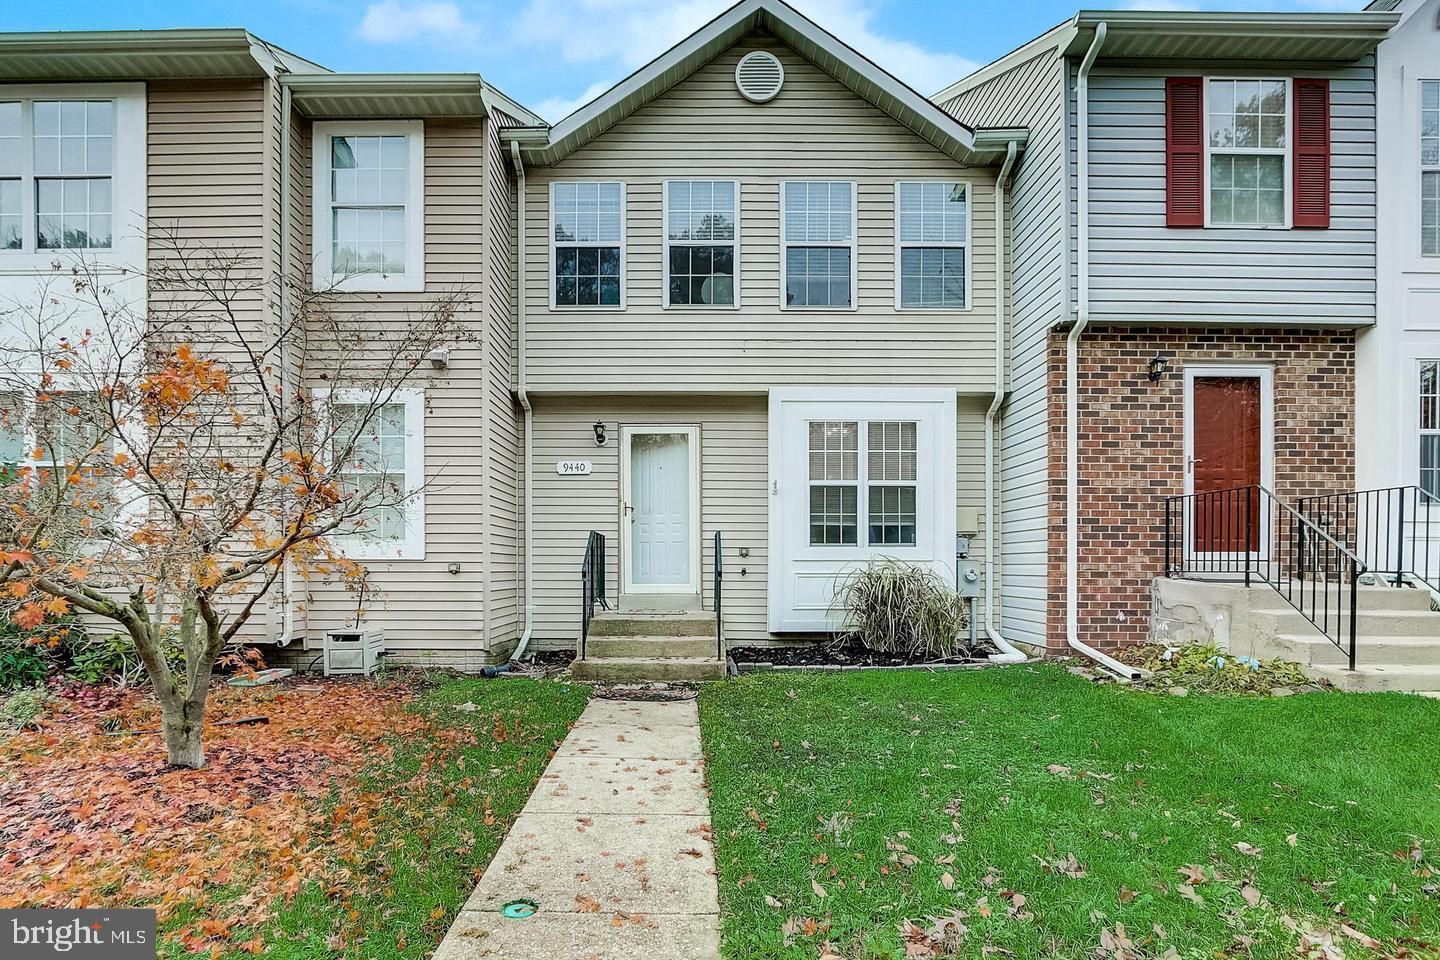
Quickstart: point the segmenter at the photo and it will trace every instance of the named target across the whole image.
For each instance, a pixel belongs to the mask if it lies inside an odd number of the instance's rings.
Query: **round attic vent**
[[[752,102],[761,103],[770,101],[779,93],[784,81],[784,69],[778,58],[766,51],[752,51],[744,56],[737,65],[735,75],[736,85],[741,94]]]

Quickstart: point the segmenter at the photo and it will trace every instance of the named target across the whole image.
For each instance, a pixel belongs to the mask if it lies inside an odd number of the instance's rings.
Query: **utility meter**
[[[970,599],[979,597],[981,592],[982,576],[983,576],[980,563],[976,561],[966,560],[959,560],[957,567],[957,591],[962,598]]]

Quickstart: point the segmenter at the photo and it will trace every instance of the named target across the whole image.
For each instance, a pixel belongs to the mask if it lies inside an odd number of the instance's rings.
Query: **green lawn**
[[[910,935],[914,955],[1049,957],[1333,957],[1434,956],[1440,942],[1440,798],[1440,702],[1402,694],[1297,696],[1286,698],[1170,697],[1087,683],[1050,664],[968,672],[756,673],[705,688],[700,703],[719,870],[727,958],[819,957],[889,957],[903,956],[902,922],[952,916],[965,927]]]
[[[387,799],[369,823],[344,822],[343,830],[365,832],[359,851],[347,856],[348,881],[330,886],[306,885],[262,931],[266,958],[348,957],[375,960],[429,957],[532,792],[551,755],[585,707],[591,693],[588,686],[522,679],[488,680],[448,676],[419,697],[413,707],[428,721],[421,736],[398,737],[393,758],[364,770],[365,786]],[[473,704],[475,709],[456,710],[459,704]]]

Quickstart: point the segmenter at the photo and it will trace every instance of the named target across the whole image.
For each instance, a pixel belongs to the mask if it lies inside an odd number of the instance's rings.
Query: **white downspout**
[[[1000,651],[989,658],[994,663],[1018,663],[1027,660],[1026,654],[1007,641],[1002,635],[996,623],[995,580],[993,573],[998,567],[1000,540],[996,502],[998,495],[995,458],[996,418],[1005,396],[1005,346],[1006,342],[1005,303],[1005,186],[1017,154],[1017,144],[1012,139],[996,181],[995,196],[995,252],[997,280],[995,298],[995,379],[994,394],[985,418],[985,536],[987,571],[985,582],[985,631],[988,638]]]
[[[1108,25],[1101,21],[1096,27],[1092,42],[1080,64],[1077,77],[1077,318],[1066,339],[1066,637],[1068,646],[1127,679],[1142,676],[1143,672],[1127,665],[1081,641],[1078,634],[1079,579],[1078,400],[1078,342],[1090,320],[1089,281],[1088,109],[1088,77],[1108,32]]]
[[[289,86],[282,84],[282,119],[280,153],[281,228],[278,302],[280,315],[281,329],[285,330],[289,320],[290,302],[288,285],[291,248],[290,223],[292,208],[290,191],[293,93]],[[293,582],[293,565],[288,554],[283,562],[280,585],[282,610],[281,638],[286,645],[294,641]],[[281,337],[279,347],[282,391],[279,401],[283,415],[292,385],[289,381],[289,335]],[[275,82],[281,82],[278,75]]]
[[[523,412],[523,494],[524,498],[523,521],[523,586],[525,598],[523,631],[510,661],[519,661],[526,651],[533,632],[535,608],[533,582],[533,472],[532,465],[533,413],[527,390],[526,354],[527,348],[526,291],[527,264],[526,251],[527,232],[526,219],[526,174],[518,142],[511,141],[511,151],[517,179],[517,276],[516,280],[517,338],[517,393]]]

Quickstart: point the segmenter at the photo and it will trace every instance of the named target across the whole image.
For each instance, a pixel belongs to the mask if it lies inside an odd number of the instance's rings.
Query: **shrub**
[[[837,591],[836,602],[843,611],[847,630],[852,638],[872,650],[916,657],[948,657],[969,651],[969,604],[933,569],[886,558],[879,558],[847,577]]]
[[[1269,694],[1274,687],[1306,687],[1314,684],[1296,663],[1279,659],[1260,660],[1247,657],[1238,657],[1211,645],[1182,645],[1174,648],[1152,643],[1124,649],[1119,654],[1124,661],[1151,671],[1154,675],[1143,685],[1152,688],[1181,687],[1198,692],[1234,694]]]
[[[71,644],[71,663],[67,673],[74,678],[93,684],[110,680],[122,686],[143,682],[146,676],[143,664],[132,640],[127,634],[112,633],[100,638],[82,638]],[[170,633],[162,641],[163,651],[173,667],[181,662],[181,648],[177,637]]]
[[[7,616],[0,616],[0,692],[41,684],[58,669],[65,656],[67,643],[75,636],[84,636],[83,626],[73,620],[47,625],[40,629],[27,631],[18,627]]]
[[[45,694],[43,686],[37,685],[32,687],[18,689],[0,700],[0,729],[20,730],[31,729],[38,729],[38,719],[44,710]]]

